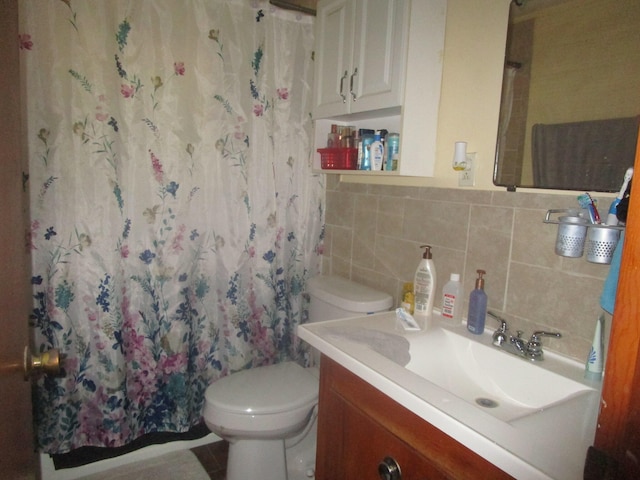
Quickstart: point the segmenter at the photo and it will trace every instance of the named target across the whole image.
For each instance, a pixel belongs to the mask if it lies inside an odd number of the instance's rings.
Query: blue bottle
[[[475,283],[475,289],[471,291],[469,299],[469,308],[467,320],[467,327],[469,331],[475,334],[482,334],[484,330],[487,308],[487,296],[484,290],[484,280],[483,276],[487,273],[483,270],[477,270],[478,276]]]

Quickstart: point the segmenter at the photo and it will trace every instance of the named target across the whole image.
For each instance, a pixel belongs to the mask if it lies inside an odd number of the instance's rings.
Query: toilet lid
[[[258,414],[273,414],[293,410],[318,401],[318,379],[307,369],[303,368],[294,362],[284,362],[278,364],[241,371],[220,379],[208,387],[205,393],[206,402],[229,412]]]

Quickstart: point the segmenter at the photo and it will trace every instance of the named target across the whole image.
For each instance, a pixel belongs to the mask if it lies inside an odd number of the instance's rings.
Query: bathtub
[[[40,466],[41,480],[73,480],[88,475],[105,471],[112,468],[147,459],[157,457],[166,453],[178,450],[185,450],[197,447],[203,445],[216,442],[222,439],[216,435],[211,433],[203,437],[195,440],[182,440],[159,444],[151,445],[120,456],[99,461],[78,467],[56,470],[52,458],[47,454],[40,454]]]

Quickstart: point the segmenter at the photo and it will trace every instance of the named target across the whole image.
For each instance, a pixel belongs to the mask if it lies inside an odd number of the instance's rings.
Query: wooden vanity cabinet
[[[384,478],[399,480],[476,479],[507,479],[512,477],[414,414],[326,356],[322,356],[321,367],[316,470],[316,480],[374,480]],[[380,463],[387,457],[393,458],[400,468],[401,476],[381,476],[378,470]]]

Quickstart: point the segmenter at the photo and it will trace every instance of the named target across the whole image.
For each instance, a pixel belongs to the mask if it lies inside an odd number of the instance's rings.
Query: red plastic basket
[[[321,157],[321,169],[334,169],[353,170],[357,168],[357,148],[321,148],[317,150]]]

